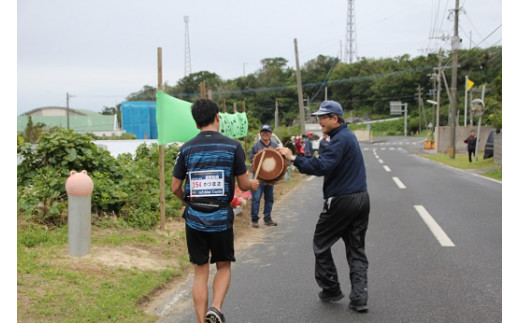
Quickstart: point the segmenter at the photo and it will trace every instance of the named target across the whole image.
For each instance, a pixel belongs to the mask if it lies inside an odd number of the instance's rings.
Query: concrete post
[[[68,233],[69,255],[76,257],[80,257],[90,253],[91,233],[91,196],[93,189],[93,182],[85,170],[78,173],[71,170],[70,175],[66,182],[66,189],[68,196]]]

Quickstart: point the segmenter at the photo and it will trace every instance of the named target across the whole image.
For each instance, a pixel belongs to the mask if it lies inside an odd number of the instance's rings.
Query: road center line
[[[312,175],[310,177],[306,179],[306,181],[310,181],[314,179],[315,177],[316,176]]]
[[[414,207],[433,234],[439,242],[443,247],[454,247],[455,245],[433,218],[425,208],[421,205],[414,205]]]
[[[406,189],[406,186],[400,181],[398,177],[392,177],[393,180],[400,189]]]
[[[379,163],[383,164],[385,162],[381,159],[377,160],[379,161]]]
[[[383,167],[387,172],[391,172],[391,169],[386,165],[383,166]]]

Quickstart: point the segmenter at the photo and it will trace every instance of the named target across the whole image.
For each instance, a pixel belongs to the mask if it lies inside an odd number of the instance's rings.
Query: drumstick
[[[265,153],[265,150],[263,150],[262,153],[258,166],[257,170],[255,174],[254,179],[257,179],[257,177],[259,173],[264,157]]]

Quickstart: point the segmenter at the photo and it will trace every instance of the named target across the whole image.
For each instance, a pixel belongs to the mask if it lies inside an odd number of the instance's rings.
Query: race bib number
[[[190,196],[193,197],[218,196],[225,196],[224,174],[224,170],[212,170],[210,171],[194,171],[189,173],[190,185]]]

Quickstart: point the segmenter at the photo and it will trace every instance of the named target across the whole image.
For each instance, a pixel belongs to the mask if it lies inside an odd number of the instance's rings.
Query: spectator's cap
[[[260,131],[260,132],[267,131],[271,133],[272,133],[272,130],[270,126],[266,124],[265,124],[261,126]]]
[[[335,114],[341,116],[343,115],[343,110],[341,106],[338,102],[329,100],[331,101],[323,101],[320,106],[319,110],[310,115],[315,116],[316,116],[328,114]]]
[[[309,131],[307,134],[307,137],[309,137],[313,135],[313,133]]]

